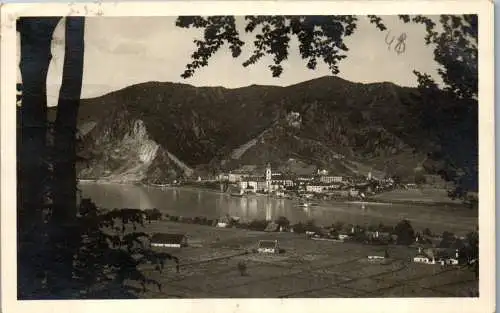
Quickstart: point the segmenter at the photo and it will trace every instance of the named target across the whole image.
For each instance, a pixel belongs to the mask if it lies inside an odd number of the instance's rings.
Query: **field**
[[[145,229],[152,232],[162,231],[187,233],[190,247],[178,249],[165,249],[181,259],[178,273],[174,264],[170,264],[160,273],[147,266],[142,267],[142,271],[150,278],[158,280],[162,285],[161,292],[152,286],[144,293],[137,295],[141,298],[256,298],[319,297],[450,297],[469,296],[470,292],[478,288],[472,272],[466,269],[442,268],[438,265],[426,265],[409,262],[415,251],[409,248],[392,246],[388,247],[389,258],[382,261],[368,261],[367,255],[384,255],[385,247],[380,247],[350,243],[339,243],[309,240],[299,235],[290,233],[269,233],[249,231],[238,229],[222,229],[205,226],[181,224],[168,222],[154,222]],[[265,255],[252,252],[260,239],[278,239],[284,252],[278,255]],[[237,265],[243,261],[247,268],[246,275],[241,275]]]

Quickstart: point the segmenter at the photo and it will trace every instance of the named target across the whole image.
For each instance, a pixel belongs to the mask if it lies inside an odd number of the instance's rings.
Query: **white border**
[[[99,3],[5,4],[1,6],[1,105],[0,109],[1,177],[1,303],[3,312],[92,312],[121,313],[146,311],[151,312],[253,312],[279,310],[290,312],[330,312],[334,311],[351,312],[495,312],[495,239],[494,120],[494,86],[493,3],[489,1],[410,1],[286,1],[191,1]],[[146,16],[197,15],[296,14],[316,15],[333,14],[379,15],[400,14],[460,14],[464,13],[479,14],[479,122],[479,183],[480,275],[480,299],[456,298],[437,298],[333,299],[220,299],[172,300],[32,301],[17,301],[16,274],[16,169],[16,126],[15,119],[16,47],[15,18],[19,16],[61,16],[65,15]]]

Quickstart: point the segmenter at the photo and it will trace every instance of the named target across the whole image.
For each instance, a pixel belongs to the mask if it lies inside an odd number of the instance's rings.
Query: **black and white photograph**
[[[454,312],[457,305],[471,312],[494,311],[494,209],[493,3],[486,1],[438,1],[424,5],[416,1],[364,1],[363,6],[338,2],[262,1],[236,3],[203,1],[174,3],[141,3],[9,4],[2,6],[1,160],[2,164],[2,301],[4,308],[49,303],[70,303],[63,300],[123,300],[121,306],[147,309],[147,300],[166,300],[160,311],[177,309],[169,300],[185,301],[185,312],[203,308],[217,311],[210,300],[231,301],[222,311],[260,312],[258,302],[244,308],[246,301],[273,301],[269,309],[311,311],[324,299],[331,309],[337,301],[349,301],[345,311],[367,312],[379,309],[358,301],[371,299],[391,311],[440,308],[439,312]]]

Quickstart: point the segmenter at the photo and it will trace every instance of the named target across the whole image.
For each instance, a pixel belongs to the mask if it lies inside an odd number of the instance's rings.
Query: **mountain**
[[[81,153],[90,161],[80,166],[79,175],[83,178],[103,178],[116,181],[163,181],[181,176],[235,169],[246,164],[262,165],[271,162],[274,167],[291,170],[298,167],[319,167],[343,174],[366,174],[369,170],[380,175],[397,175],[410,180],[416,168],[423,168],[430,173],[440,173],[443,177],[451,170],[449,163],[458,168],[465,163],[477,163],[477,107],[466,107],[443,94],[429,101],[418,89],[402,87],[390,83],[360,84],[328,76],[285,87],[255,85],[234,89],[218,87],[195,87],[187,84],[150,82],[134,85],[97,98],[82,100],[79,116],[79,127],[82,138]]]

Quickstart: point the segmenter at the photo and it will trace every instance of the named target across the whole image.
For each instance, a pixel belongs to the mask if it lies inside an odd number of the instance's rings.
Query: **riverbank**
[[[300,201],[312,201],[324,204],[330,204],[341,203],[367,205],[391,205],[395,204],[410,205],[439,206],[446,206],[451,205],[463,207],[467,206],[460,200],[453,200],[448,197],[446,190],[436,189],[415,189],[405,190],[401,190],[385,192],[361,199],[354,199],[346,197],[337,197],[330,199],[325,199],[318,197],[309,198],[297,196],[278,197],[274,195],[261,194],[257,193],[247,194],[242,195],[242,197],[270,197],[274,199],[284,199]],[[222,192],[215,187],[211,187],[202,185],[193,185],[183,185],[168,187],[165,188],[181,188],[187,190],[201,190],[214,192],[218,194],[224,194],[231,195],[231,192]],[[151,188],[156,186],[147,185]]]
[[[152,287],[138,296],[142,298],[270,298],[335,297],[462,297],[470,296],[469,291],[477,289],[477,282],[472,271],[453,267],[444,269],[437,265],[418,264],[411,261],[416,252],[414,248],[402,246],[377,246],[361,244],[309,240],[304,236],[291,233],[271,233],[231,228],[216,228],[208,226],[157,221],[137,230],[149,233],[164,232],[186,234],[188,238],[188,248],[166,248],[165,251],[179,257],[181,269],[177,272],[174,264],[170,264],[160,273],[145,265],[140,269],[147,277],[159,281],[162,285],[162,292]],[[259,240],[277,240],[284,253],[276,254],[264,254],[251,252],[257,248]],[[388,257],[381,261],[371,261],[368,256],[384,256],[387,250]],[[245,266],[246,272],[243,276],[238,269],[242,262]]]
[[[427,188],[425,189],[407,189],[395,190],[381,193],[367,198],[367,201],[387,203],[388,202],[396,204],[428,205],[443,205],[466,206],[461,199],[451,199],[448,195],[447,190],[443,189],[437,189]]]

